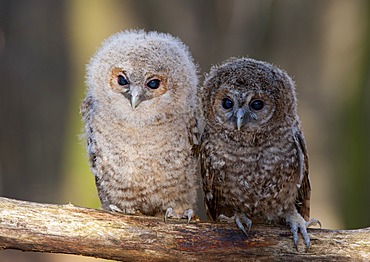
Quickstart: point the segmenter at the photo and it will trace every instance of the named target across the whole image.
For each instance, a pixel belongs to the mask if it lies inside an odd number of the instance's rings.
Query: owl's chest
[[[181,123],[175,126],[167,125],[160,125],[156,124],[143,126],[131,126],[127,124],[122,124],[113,126],[107,125],[96,134],[96,142],[101,151],[101,155],[103,159],[102,163],[108,163],[118,173],[127,178],[134,179],[141,179],[157,177],[162,175],[165,170],[169,170],[176,160],[183,163],[189,156],[191,151],[189,141],[185,136],[186,132],[186,126]]]
[[[219,181],[227,184],[236,185],[244,191],[243,193],[254,192],[254,194],[263,196],[265,194],[269,195],[274,190],[278,190],[288,181],[293,181],[295,178],[295,171],[298,168],[297,157],[293,154],[286,155],[280,148],[273,147],[271,148],[244,148],[244,154],[236,154],[232,156],[224,155],[223,157],[223,161],[221,161]],[[216,163],[220,166],[220,161]]]
[[[292,143],[277,146],[272,143],[267,143],[258,146],[245,144],[236,146],[229,142],[222,150],[211,150],[210,159],[212,167],[217,170],[215,182],[222,191],[222,195],[226,206],[231,206],[236,209],[245,211],[252,216],[263,217],[261,214],[276,214],[290,208],[294,203],[297,192],[297,186],[296,186],[298,162],[296,149]]]
[[[208,157],[208,161],[212,168],[217,170],[221,169],[230,173],[230,176],[234,174],[241,175],[259,180],[270,176],[274,173],[280,174],[284,169],[288,169],[297,164],[298,155],[293,140],[279,141],[279,137],[272,139],[265,139],[265,142],[255,143],[249,140],[239,141],[226,140],[222,137],[216,137],[210,137],[205,145],[205,150]]]

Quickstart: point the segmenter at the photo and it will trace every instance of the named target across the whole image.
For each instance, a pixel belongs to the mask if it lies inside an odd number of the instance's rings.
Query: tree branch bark
[[[65,205],[44,204],[0,198],[0,249],[16,249],[24,251],[63,253],[126,261],[175,261],[179,260],[220,261],[230,260],[235,261],[245,260],[260,261],[309,261],[331,261],[366,260],[370,259],[370,228],[354,230],[338,230],[310,229],[311,247],[309,252],[305,254],[303,241],[300,242],[300,251],[296,252],[293,247],[292,237],[288,227],[282,226],[254,225],[248,239],[232,224],[215,224],[202,222],[186,224],[172,219],[166,225],[161,218],[138,216],[130,216],[92,209],[77,207],[71,204]]]

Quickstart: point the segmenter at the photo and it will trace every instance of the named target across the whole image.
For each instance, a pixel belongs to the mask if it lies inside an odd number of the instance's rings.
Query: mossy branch
[[[171,220],[166,225],[161,218],[137,216],[130,216],[86,208],[76,207],[71,204],[65,205],[44,204],[0,198],[0,249],[15,249],[24,251],[64,253],[126,261],[185,261],[189,260],[208,261],[238,261],[242,260],[263,261],[306,261],[310,260],[327,261],[370,260],[370,228],[354,230],[335,230],[313,229],[308,230],[312,241],[310,252],[305,253],[302,241],[300,243],[300,251],[296,252],[293,247],[292,237],[288,227],[280,226],[254,225],[248,239],[232,224],[217,224],[201,222],[186,224],[176,220]]]

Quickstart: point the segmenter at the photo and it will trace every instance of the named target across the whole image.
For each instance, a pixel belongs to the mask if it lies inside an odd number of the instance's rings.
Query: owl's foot
[[[123,213],[123,211],[115,205],[111,204],[109,206],[109,210],[113,212]]]
[[[305,221],[302,216],[298,213],[297,212],[289,217],[288,216],[287,222],[290,226],[291,231],[293,235],[293,240],[295,249],[298,251],[298,228],[304,240],[304,241],[306,248],[305,250],[307,253],[310,247],[310,239],[307,232],[307,228],[311,226],[319,225],[321,229],[321,225],[320,221],[314,218],[310,219],[309,221]]]
[[[234,223],[235,221],[234,215],[233,217],[229,217],[223,214],[222,214],[218,216],[217,221],[225,223]]]
[[[250,232],[252,225],[252,221],[243,213],[239,215],[237,214],[234,215],[235,219],[235,222],[240,230],[242,230],[244,234],[248,237],[249,236],[243,225],[243,222],[248,228],[248,232]]]
[[[189,223],[191,220],[194,214],[194,211],[192,209],[188,209],[183,212],[184,213],[180,215],[178,214],[170,207],[171,208],[167,208],[164,219],[164,222],[167,223],[168,218],[176,218],[180,219],[185,218],[187,219],[187,223]]]
[[[219,215],[218,220],[221,222],[226,222],[228,223],[235,222],[238,228],[248,237],[248,233],[249,232],[250,232],[252,225],[252,221],[243,213],[239,214],[235,214],[234,216],[230,217],[228,217],[223,214]],[[247,232],[243,224],[247,225],[248,228],[248,232]]]
[[[113,212],[122,213],[128,215],[143,215],[140,211],[132,209],[121,209],[115,205],[114,204],[110,204],[109,206],[109,210]]]

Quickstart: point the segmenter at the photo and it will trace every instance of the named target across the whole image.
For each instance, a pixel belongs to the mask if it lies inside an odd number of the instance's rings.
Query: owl
[[[138,30],[127,30],[107,38],[88,64],[86,77],[87,93],[80,110],[85,126],[85,133],[90,166],[95,178],[96,186],[103,209],[117,211],[127,214],[139,214],[153,216],[164,216],[165,220],[170,217],[192,219],[196,193],[196,172],[198,161],[194,154],[194,146],[198,143],[196,137],[197,130],[195,121],[196,97],[198,78],[197,68],[186,46],[178,39],[168,34]]]
[[[290,225],[295,247],[298,249],[298,228],[302,234],[307,251],[310,245],[310,240],[306,228],[319,222],[315,219],[309,220],[310,204],[310,185],[308,173],[308,162],[306,146],[297,112],[295,89],[294,83],[287,73],[268,63],[247,58],[229,60],[219,66],[212,67],[204,82],[201,100],[205,126],[202,136],[200,153],[201,171],[207,216],[212,220],[230,220],[235,221],[238,227],[247,235],[244,225],[250,230],[252,222],[269,223],[286,223]]]

